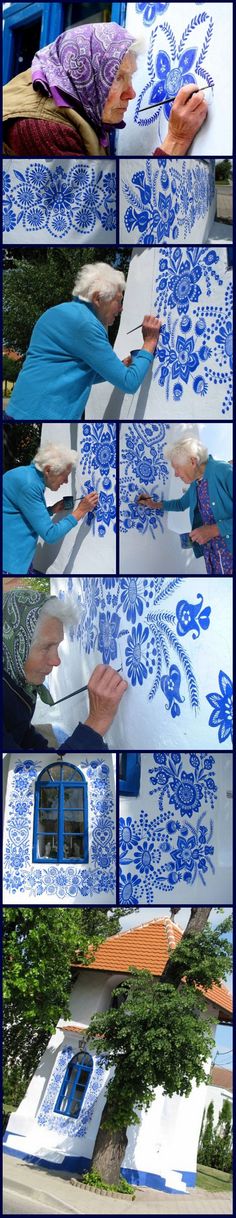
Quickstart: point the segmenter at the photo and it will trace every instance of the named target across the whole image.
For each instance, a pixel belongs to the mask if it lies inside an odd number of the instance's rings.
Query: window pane
[[[48,772],[50,779],[50,781],[54,782],[57,781],[57,782],[61,780],[62,773],[63,767],[62,763],[57,763],[59,764],[54,764],[48,767]]]
[[[74,766],[70,766],[66,763],[64,763],[63,768],[63,780],[65,783],[71,781],[76,782],[82,780],[83,782],[83,777],[79,770]]]
[[[66,834],[64,841],[64,859],[68,858],[83,859],[84,855],[84,844],[83,837],[74,837],[70,834]]]
[[[40,808],[54,809],[58,811],[58,800],[59,794],[58,787],[53,788],[51,787],[45,787],[41,786],[40,789]]]
[[[78,812],[75,810],[71,810],[70,813],[65,815],[64,822],[64,827],[65,833],[79,834],[83,833],[84,821],[83,814]]]
[[[57,846],[57,835],[50,836],[46,834],[38,836],[37,849],[37,858],[46,858],[48,859],[57,858],[58,847]]]
[[[39,832],[57,833],[57,816],[54,811],[45,811],[45,812],[41,810],[39,814],[39,824],[38,828]]]
[[[73,786],[75,787],[64,787],[64,808],[73,808],[83,809],[84,803],[84,788]]]

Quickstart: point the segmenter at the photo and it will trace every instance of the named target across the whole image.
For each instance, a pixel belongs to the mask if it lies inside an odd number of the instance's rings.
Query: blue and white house
[[[119,860],[120,868],[119,901],[125,905],[154,905],[171,898],[165,895],[171,893],[180,904],[192,903],[227,904],[232,901],[232,753],[190,752],[171,752],[137,753],[121,754],[120,773],[119,826]]]
[[[57,443],[78,451],[78,463],[69,476],[68,483],[61,487],[61,496],[72,495],[76,507],[81,498],[92,491],[96,491],[99,497],[97,509],[83,518],[76,533],[71,538],[68,533],[60,545],[48,545],[40,539],[35,556],[35,568],[44,573],[58,575],[66,571],[73,575],[92,572],[96,575],[105,571],[109,574],[115,574],[116,566],[116,449],[117,441],[115,424],[111,422],[99,421],[92,423],[42,423],[41,444]],[[55,494],[46,488],[45,497],[48,508],[55,502]]]
[[[99,947],[91,964],[82,970],[79,965],[74,967],[74,983],[71,993],[71,1016],[68,1021],[60,1020],[19,1107],[10,1117],[4,1139],[4,1148],[6,1152],[51,1170],[64,1170],[81,1173],[89,1169],[106,1097],[106,1084],[110,1074],[94,1054],[89,1040],[88,1029],[92,1014],[107,1010],[117,1001],[114,992],[127,975],[131,966],[140,967],[140,957],[156,978],[162,972],[170,951],[176,946],[181,936],[179,928],[167,917],[112,937]],[[197,1088],[194,1082],[188,1099],[176,1094],[170,1099],[158,1088],[148,1112],[142,1111],[139,1125],[128,1128],[128,1142],[121,1172],[128,1181],[167,1192],[185,1193],[195,1185],[198,1142],[208,1086],[204,1082]],[[230,1023],[232,1003],[229,991],[224,984],[214,986],[206,993],[206,1002],[214,1033],[217,1023]],[[211,1061],[206,1064],[206,1074],[210,1073]]]
[[[133,162],[130,158],[128,173],[134,200],[129,206],[127,192],[124,215],[135,218],[130,241],[146,245],[145,249],[134,249],[131,256],[123,307],[115,348],[117,355],[122,359],[143,345],[141,325],[145,313],[152,313],[162,321],[160,336],[151,368],[141,387],[133,397],[111,388],[109,384],[93,387],[86,408],[86,419],[105,418],[109,410],[111,417],[128,420],[189,421],[227,421],[232,419],[233,317],[233,280],[230,252],[227,246],[199,244],[207,240],[204,234],[194,237],[193,246],[189,244],[189,236],[184,246],[179,226],[177,238],[173,234],[163,240],[165,248],[150,248],[156,240],[152,231],[153,215],[157,215],[151,201],[151,190],[144,166],[136,174]],[[155,173],[155,190],[157,190],[158,175],[165,180],[165,190],[170,177],[170,170],[167,164],[154,170],[154,162],[149,162],[151,176]],[[191,164],[187,171],[191,181],[191,195],[194,200],[196,191]],[[187,218],[191,215],[191,199],[183,190]],[[144,202],[147,193],[150,201]],[[124,171],[120,161],[120,173]],[[135,185],[131,180],[135,176]]]
[[[3,853],[4,861],[4,904],[26,904],[107,905],[116,901],[115,760],[111,754],[85,756],[81,754],[64,754],[63,759],[54,753],[6,755],[4,763],[4,800],[5,804]]]

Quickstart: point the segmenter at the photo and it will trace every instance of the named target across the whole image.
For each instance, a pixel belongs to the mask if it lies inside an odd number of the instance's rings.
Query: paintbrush
[[[67,700],[70,698],[79,694],[82,692],[84,692],[88,689],[88,685],[87,684],[75,691],[65,696],[53,703],[53,706],[55,706],[62,702],[62,701]],[[119,673],[123,669],[119,668],[118,670],[114,670]]]
[[[159,108],[164,105],[170,103],[174,101],[177,95],[174,95],[174,96],[167,98],[162,101],[150,104],[149,106],[140,109],[139,113],[141,113],[152,108]],[[214,86],[205,86],[205,85],[201,88],[193,90],[193,92],[188,99],[189,101],[193,95],[198,92],[202,91],[206,91],[210,89]]]

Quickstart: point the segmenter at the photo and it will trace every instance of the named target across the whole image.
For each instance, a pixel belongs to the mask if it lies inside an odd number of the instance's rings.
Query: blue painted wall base
[[[148,1172],[141,1172],[135,1169],[123,1168],[121,1170],[121,1175],[126,1179],[128,1183],[138,1186],[144,1186],[167,1193],[182,1193],[182,1189],[177,1189],[167,1188],[164,1177]],[[196,1173],[186,1172],[179,1169],[180,1182],[185,1183],[187,1187],[192,1188],[196,1185]]]

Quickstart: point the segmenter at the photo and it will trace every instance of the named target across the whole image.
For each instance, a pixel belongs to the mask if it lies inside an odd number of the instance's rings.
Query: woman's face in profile
[[[37,636],[30,649],[29,654],[24,666],[24,672],[28,682],[36,685],[42,683],[47,675],[52,671],[53,667],[60,665],[61,661],[58,654],[58,648],[64,637],[63,627],[61,623],[57,618],[44,616],[42,620]]]
[[[107,99],[102,112],[102,118],[105,123],[121,123],[125,112],[126,112],[129,101],[135,98],[136,94],[132,84],[132,77],[137,68],[136,60],[132,52],[128,52],[124,57],[121,63],[112,85],[109,91]]]

